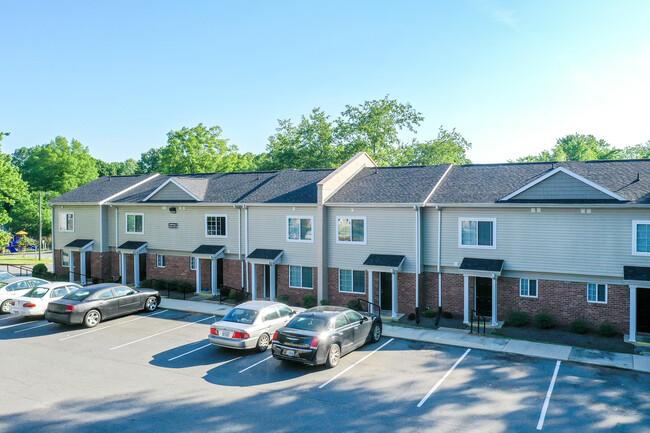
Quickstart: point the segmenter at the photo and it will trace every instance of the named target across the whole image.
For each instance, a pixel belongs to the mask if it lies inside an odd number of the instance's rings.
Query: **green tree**
[[[132,175],[138,173],[139,168],[138,161],[131,158],[121,162],[112,162],[108,163],[99,159],[95,159],[95,161],[98,173],[98,176]]]
[[[0,229],[0,254],[4,253],[5,249],[9,244],[11,242],[12,236],[9,232]]]
[[[471,144],[459,133],[455,129],[448,131],[441,126],[435,139],[424,142],[413,141],[410,145],[402,144],[397,153],[396,161],[398,165],[432,165],[448,163],[459,164],[467,164],[472,162],[466,157],[466,151],[471,149]]]
[[[370,154],[379,165],[392,165],[394,161],[396,148],[400,143],[399,132],[404,129],[416,133],[415,127],[424,120],[423,116],[408,103],[400,103],[385,96],[382,100],[366,101],[363,105],[353,106],[347,105],[345,110],[336,121],[336,136],[339,155],[338,162],[345,161],[358,152],[364,151]]]
[[[27,185],[23,180],[17,167],[11,163],[11,157],[1,151],[1,143],[3,138],[9,135],[9,133],[0,132],[0,225],[8,224],[11,220],[9,212],[18,199],[22,198],[27,192]]]
[[[513,162],[535,162],[558,161],[574,161],[599,160],[620,159],[622,154],[621,150],[613,147],[603,139],[598,140],[592,135],[577,134],[575,133],[558,139],[554,148],[549,151],[544,151],[538,155],[532,155],[520,158]]]
[[[33,235],[39,234],[39,192],[32,192],[16,200],[9,214],[12,220],[6,225],[13,232],[24,230]],[[52,219],[52,212],[50,206],[47,205],[47,201],[52,199],[60,194],[56,192],[47,192],[43,194],[42,204],[42,230],[43,236],[50,236],[52,229],[51,225]]]
[[[650,159],[650,139],[646,143],[638,144],[634,146],[630,146],[623,149],[621,153],[621,157],[625,159]]]
[[[23,163],[22,168],[23,177],[33,191],[54,191],[60,194],[67,192],[91,181],[98,177],[95,159],[88,153],[88,149],[75,139],[69,144],[65,137],[58,136],[49,143],[33,148]]]
[[[160,171],[161,159],[161,148],[152,148],[146,152],[141,154],[141,158],[137,163],[137,168],[136,173],[146,174],[153,173],[157,173]]]

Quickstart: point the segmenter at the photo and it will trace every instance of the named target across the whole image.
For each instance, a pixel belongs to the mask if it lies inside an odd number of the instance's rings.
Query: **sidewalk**
[[[581,363],[591,365],[604,366],[650,373],[650,357],[638,355],[592,350],[584,348],[486,336],[467,334],[463,332],[406,327],[384,323],[383,330],[384,336],[430,343],[529,356],[533,357]],[[219,316],[224,316],[233,307],[209,301],[197,302],[163,298],[161,304],[162,308]]]

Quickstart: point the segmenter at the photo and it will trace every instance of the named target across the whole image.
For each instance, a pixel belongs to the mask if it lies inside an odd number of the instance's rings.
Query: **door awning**
[[[650,267],[626,266],[624,266],[624,280],[631,282],[636,281],[641,282],[647,284],[650,280]]]
[[[464,258],[459,268],[464,275],[483,276],[500,276],[503,269],[504,260],[473,258]]]
[[[364,262],[364,266],[368,267],[369,269],[381,271],[400,271],[405,260],[405,256],[401,255],[370,254]]]
[[[63,249],[70,251],[77,252],[83,252],[91,250],[94,244],[94,240],[82,239],[77,239],[65,245]]]
[[[225,257],[225,250],[226,250],[225,246],[215,245],[201,245],[193,251],[192,256],[200,258],[204,258],[208,259],[217,258],[217,259]]]
[[[130,254],[137,254],[146,253],[147,242],[127,241],[121,245],[116,249],[118,253],[119,252]]]
[[[256,249],[247,256],[247,260],[253,263],[260,264],[268,264],[268,265],[280,263],[281,257],[283,253],[283,250],[267,249]]]

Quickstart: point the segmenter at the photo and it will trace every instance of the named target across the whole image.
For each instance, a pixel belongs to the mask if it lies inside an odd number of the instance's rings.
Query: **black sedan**
[[[325,364],[329,367],[334,367],[338,364],[340,357],[370,342],[376,343],[381,338],[382,328],[381,318],[377,315],[366,313],[361,313],[347,308],[330,306],[321,306],[309,309],[299,314],[289,323],[274,334],[272,345],[272,356],[277,359],[294,361],[311,365]]]
[[[91,285],[75,291],[56,301],[49,303],[44,318],[49,321],[64,324],[82,324],[87,327],[94,327],[102,320],[124,315],[143,310],[152,312],[156,310],[161,300],[159,293],[155,290],[142,288],[134,289],[123,285],[112,283]]]

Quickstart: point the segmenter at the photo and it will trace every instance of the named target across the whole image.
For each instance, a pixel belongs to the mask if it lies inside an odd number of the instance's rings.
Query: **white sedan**
[[[10,308],[10,314],[17,316],[43,316],[48,305],[48,303],[59,299],[71,292],[75,291],[82,288],[80,285],[68,282],[52,282],[35,287],[23,296],[14,299]]]

